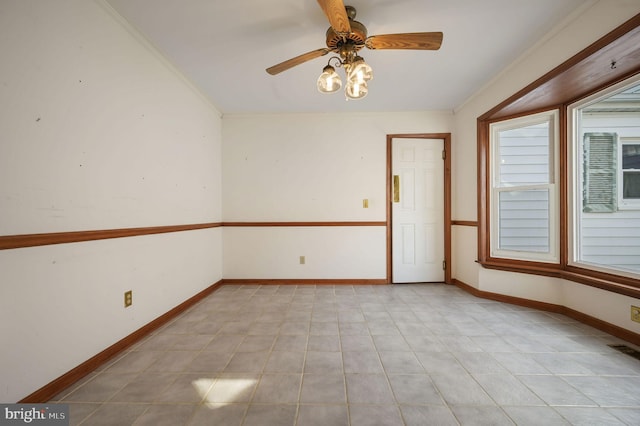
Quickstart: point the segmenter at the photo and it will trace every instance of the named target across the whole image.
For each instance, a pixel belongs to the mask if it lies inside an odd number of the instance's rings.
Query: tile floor
[[[71,425],[257,425],[350,426],[441,425],[640,425],[640,361],[607,347],[623,341],[563,316],[476,298],[455,287],[438,284],[381,286],[225,286],[94,373],[57,396],[52,402],[70,403]]]

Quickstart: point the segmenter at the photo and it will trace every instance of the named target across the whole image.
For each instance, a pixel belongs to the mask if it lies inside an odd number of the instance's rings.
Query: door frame
[[[393,280],[392,221],[392,205],[393,201],[392,196],[392,143],[393,139],[411,138],[412,139],[424,139],[426,144],[431,140],[444,140],[444,238],[445,276],[444,281],[447,285],[452,283],[451,270],[451,230],[452,226],[451,213],[451,133],[421,133],[417,134],[387,134],[387,161],[386,192],[387,200],[386,219],[387,241],[387,275],[386,279],[388,284],[392,284]]]

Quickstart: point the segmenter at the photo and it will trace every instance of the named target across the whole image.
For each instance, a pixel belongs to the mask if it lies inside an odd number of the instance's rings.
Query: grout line
[[[603,374],[513,373],[495,354],[524,354],[543,369],[548,369],[536,360],[536,356],[565,356],[568,361],[585,354],[599,354],[586,364],[585,368],[605,356],[609,359],[611,352],[595,351],[597,343],[606,341],[607,335],[595,333],[589,328],[574,327],[575,322],[532,314],[533,310],[511,310],[496,302],[487,304],[463,293],[440,291],[439,287],[421,286],[392,289],[370,287],[365,291],[355,286],[297,286],[292,290],[282,291],[282,286],[259,286],[234,286],[233,291],[221,289],[187,310],[177,320],[194,326],[201,317],[205,321],[220,319],[220,325],[213,334],[199,342],[199,349],[183,350],[196,355],[167,383],[165,390],[174,385],[182,375],[197,374],[185,370],[197,357],[209,352],[207,348],[222,336],[241,336],[231,351],[221,353],[229,356],[224,365],[212,375],[213,379],[197,404],[184,404],[194,406],[190,422],[205,405],[206,399],[224,374],[237,374],[226,370],[242,345],[249,337],[268,336],[273,337],[259,372],[247,373],[258,378],[246,402],[229,403],[247,408],[241,413],[242,423],[249,417],[251,405],[271,405],[256,402],[255,397],[266,375],[294,375],[300,379],[295,402],[276,405],[295,405],[294,420],[300,420],[302,405],[319,406],[346,406],[347,423],[351,424],[353,403],[349,397],[347,374],[382,374],[392,400],[395,412],[402,422],[410,422],[402,408],[408,404],[401,403],[390,378],[395,375],[426,376],[452,419],[463,421],[455,412],[432,377],[433,373],[417,353],[438,351],[419,351],[411,343],[414,329],[404,327],[418,321],[425,328],[426,344],[433,344],[457,362],[505,417],[516,422],[507,411],[480,383],[476,366],[464,362],[466,353],[456,349],[458,343],[447,338],[447,327],[457,331],[463,339],[478,346],[479,353],[486,354],[510,376],[544,403],[544,407],[565,419],[557,409],[565,407],[550,404],[522,380],[525,376],[556,377],[575,389],[565,378],[580,377],[615,378],[640,378],[640,370],[629,369],[629,375]],[[311,341],[320,342],[325,339],[333,344],[336,337],[341,367],[344,403],[302,403],[306,374],[323,374],[314,372],[305,373]],[[81,421],[87,425],[95,412],[106,405],[126,386],[142,376],[172,352],[181,352],[180,342],[201,335],[192,330],[185,334],[167,332],[171,322],[125,352],[123,356],[147,352],[159,352],[158,357],[139,371],[133,372],[133,377]],[[381,369],[379,373],[347,373],[342,333],[347,330],[350,323],[364,323],[366,334],[353,334],[348,337],[367,336]],[[411,354],[423,371],[419,372],[395,372],[395,363],[384,365],[381,352],[395,353],[386,345],[379,346],[385,335],[376,334],[376,315],[365,316],[365,312],[372,314],[383,312],[387,316],[383,320],[393,326],[393,338],[404,344],[401,353]],[[305,336],[301,371],[266,371],[281,336]],[[303,312],[309,312],[305,334],[282,335],[284,323],[300,321],[288,319],[291,314],[295,319]],[[248,323],[247,328],[234,334],[222,334],[226,324],[241,321],[244,316]],[[70,390],[69,394],[101,376],[107,375],[120,356],[88,381]],[[465,324],[484,328],[488,335],[476,334],[464,335]],[[535,348],[530,342],[547,342],[546,352],[528,352]],[[277,329],[265,328],[265,332],[274,334],[252,334],[268,321]],[[335,322],[337,334],[324,334],[324,327]],[[461,308],[472,314],[461,321],[457,313]],[[129,405],[149,404],[139,417],[148,412],[153,403],[137,402]],[[174,336],[175,342],[163,341],[163,336]],[[225,309],[227,305],[238,306],[236,311]],[[382,404],[355,404],[359,406],[377,406]],[[491,352],[503,348],[512,350],[505,352]],[[578,389],[578,393],[588,399],[593,400]],[[614,407],[590,406],[601,409]],[[517,326],[522,334],[509,334],[518,331]],[[279,307],[283,314],[278,316]],[[284,347],[279,352],[287,352]]]

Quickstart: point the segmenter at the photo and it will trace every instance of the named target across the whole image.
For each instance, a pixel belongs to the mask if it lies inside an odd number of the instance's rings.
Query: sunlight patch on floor
[[[202,378],[192,382],[193,386],[202,398],[204,403],[211,409],[216,409],[228,404],[240,402],[247,402],[251,395],[253,389],[256,385],[258,380],[254,379],[230,378],[220,378],[216,379]]]

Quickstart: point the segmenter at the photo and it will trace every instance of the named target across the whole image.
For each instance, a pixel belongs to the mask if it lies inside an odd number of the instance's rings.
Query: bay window
[[[483,267],[557,277],[640,298],[640,61],[640,13],[478,118],[478,261]]]

